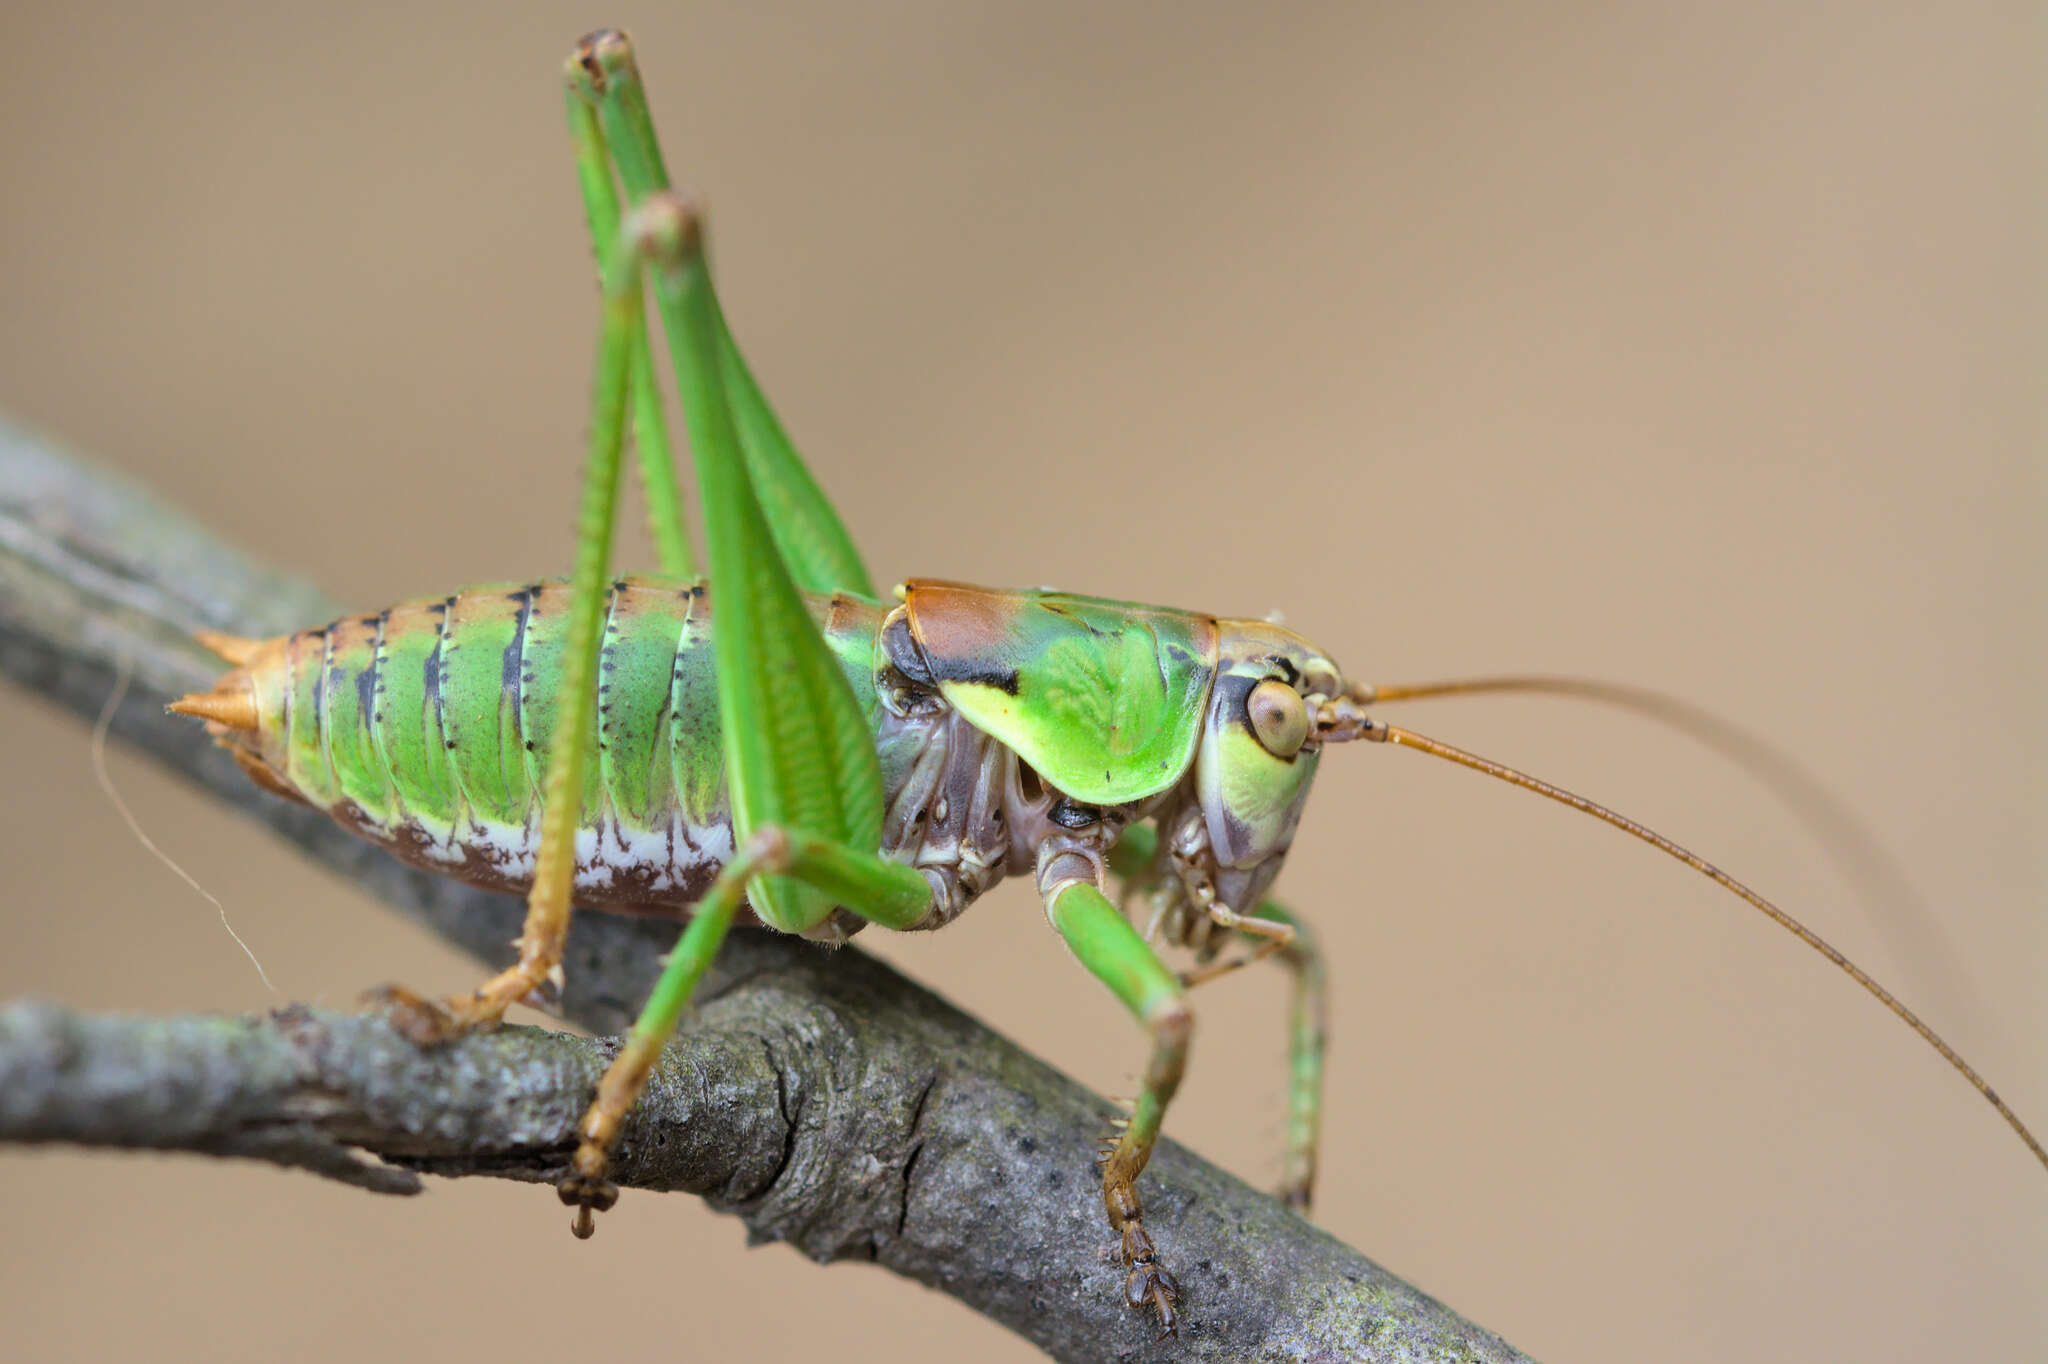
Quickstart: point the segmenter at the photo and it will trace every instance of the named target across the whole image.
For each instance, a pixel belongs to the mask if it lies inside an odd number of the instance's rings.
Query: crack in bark
[[[899,1238],[903,1236],[909,1217],[912,1176],[925,1144],[924,1123],[926,1108],[932,1094],[939,1084],[939,1077],[934,1073],[919,1091],[913,1103],[909,1127],[909,1148],[900,1172],[901,1196],[894,1234]]]
[[[756,1202],[768,1196],[780,1187],[796,1156],[799,1128],[799,1117],[791,1096],[788,1072],[783,1067],[771,1042],[763,1036],[761,1046],[774,1076],[776,1110],[781,1120],[781,1137],[779,1150],[774,1164],[761,1186],[742,1196],[739,1201]]]

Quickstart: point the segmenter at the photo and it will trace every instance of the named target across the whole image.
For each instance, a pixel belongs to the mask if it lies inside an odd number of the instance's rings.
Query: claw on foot
[[[573,1172],[561,1177],[556,1186],[558,1195],[563,1203],[576,1209],[571,1225],[572,1233],[579,1239],[589,1239],[595,1232],[595,1213],[607,1211],[618,1201],[618,1187],[601,1176]]]
[[[1142,1226],[1132,1223],[1125,1228],[1121,1256],[1130,1270],[1126,1285],[1126,1302],[1132,1309],[1143,1310],[1149,1305],[1156,1311],[1162,1330],[1162,1337],[1177,1336],[1177,1317],[1175,1310],[1179,1293],[1177,1279],[1158,1263],[1154,1247]]]
[[[388,984],[365,992],[362,998],[367,1007],[382,1012],[390,1024],[415,1045],[426,1047],[446,1042],[480,1029],[495,1026],[501,1019],[483,1007],[484,1002],[478,995],[441,1001],[428,998],[400,985]]]

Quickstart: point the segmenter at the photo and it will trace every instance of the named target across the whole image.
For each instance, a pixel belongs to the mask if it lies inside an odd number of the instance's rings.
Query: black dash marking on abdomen
[[[423,690],[425,702],[433,718],[436,732],[441,738],[443,749],[455,748],[455,740],[448,736],[442,685],[442,656],[447,644],[456,598],[452,596],[431,609],[440,615],[440,623],[435,648],[429,652],[423,666]]]
[[[522,682],[522,658],[533,607],[535,588],[530,587],[508,594],[508,599],[520,603],[514,634],[504,650],[501,665],[501,692],[512,700],[516,714],[518,709]]]
[[[312,700],[314,712],[315,733],[324,735],[327,723],[326,686],[332,655],[332,638],[326,629],[308,632],[310,638],[318,638],[321,646],[321,664],[313,682]]]
[[[386,649],[385,638],[390,612],[386,610],[370,620],[375,628],[370,667],[365,671],[370,699],[365,711],[374,726],[381,726],[383,721],[382,708],[383,691],[381,674],[384,666]],[[373,740],[377,741],[381,760],[382,748],[381,735],[373,729]]]

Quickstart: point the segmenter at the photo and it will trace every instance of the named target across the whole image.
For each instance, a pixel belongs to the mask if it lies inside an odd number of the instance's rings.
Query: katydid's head
[[[1261,621],[1219,620],[1217,669],[1195,761],[1195,784],[1217,870],[1219,892],[1228,904],[1253,907],[1278,871],[1280,856],[1291,844],[1320,756],[1315,720],[1319,704],[1343,692],[1342,678],[1334,663],[1309,641],[1285,627]]]

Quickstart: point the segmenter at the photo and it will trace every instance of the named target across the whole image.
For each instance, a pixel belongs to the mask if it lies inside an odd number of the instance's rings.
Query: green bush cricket
[[[693,211],[669,199],[626,51],[609,38],[586,49],[573,98],[593,233],[605,262],[607,315],[579,569],[572,588],[505,587],[402,608],[252,648],[218,641],[245,669],[186,707],[220,724],[253,769],[428,861],[535,890],[520,966],[446,1009],[401,999],[400,1012],[424,1037],[495,1018],[507,1004],[547,986],[572,894],[595,904],[614,886],[645,908],[666,895],[699,903],[669,972],[592,1115],[570,1196],[581,1216],[606,1203],[602,1148],[636,1084],[741,900],[776,927],[831,937],[869,919],[897,928],[935,926],[965,905],[988,872],[1034,871],[1056,927],[1145,1023],[1154,1040],[1144,1093],[1105,1165],[1105,1203],[1130,1270],[1129,1297],[1171,1323],[1176,1291],[1143,1226],[1134,1185],[1180,1073],[1190,1024],[1184,989],[1102,893],[1111,862],[1156,894],[1155,925],[1170,940],[1211,954],[1203,973],[1273,950],[1302,972],[1287,1192],[1305,1203],[1312,1176],[1320,1064],[1314,956],[1288,919],[1263,904],[1323,744],[1365,738],[1445,750],[1363,715],[1373,689],[1346,682],[1320,650],[1272,626],[1032,593],[979,593],[923,582],[885,609],[833,514],[788,447],[722,328]],[[652,275],[680,371],[722,629],[708,632],[672,486],[638,312],[640,273]],[[611,586],[605,561],[624,412],[631,405],[668,581]],[[713,834],[696,862],[659,864],[634,852],[661,830]],[[993,863],[993,834],[962,838],[974,816],[1005,814],[1011,846]],[[992,779],[949,799],[971,753],[1003,769]],[[622,246],[610,165],[636,208]],[[941,793],[932,805],[903,798],[919,774]],[[1146,820],[1160,827],[1156,858],[1136,857]]]

